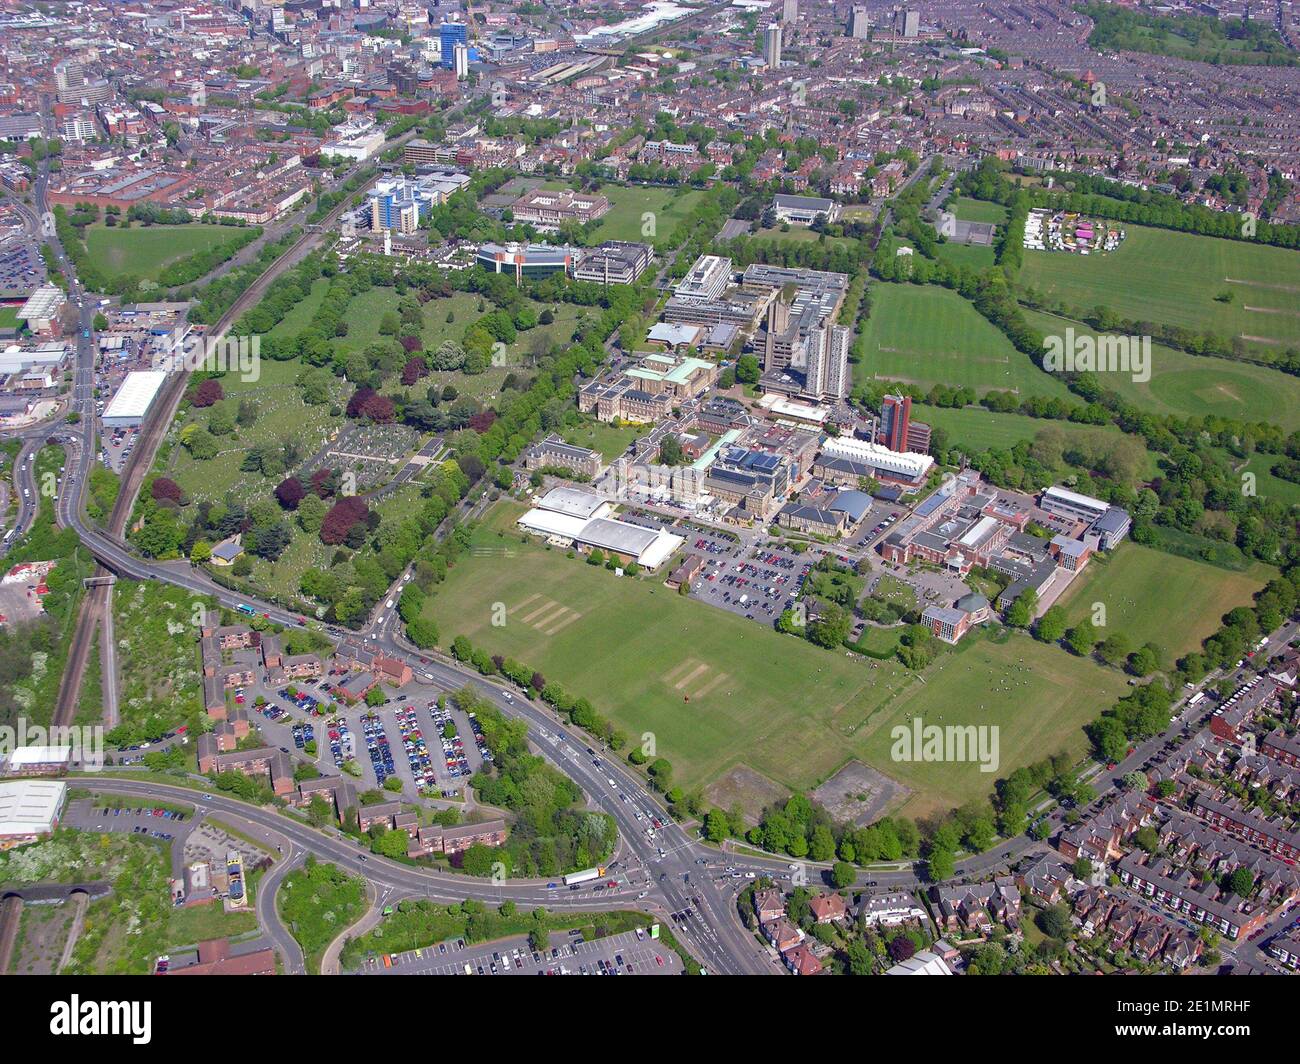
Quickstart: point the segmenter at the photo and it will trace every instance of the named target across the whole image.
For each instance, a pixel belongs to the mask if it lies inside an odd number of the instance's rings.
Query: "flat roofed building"
[[[836,221],[840,212],[839,206],[832,200],[826,198],[778,194],[773,197],[772,207],[778,219],[783,222],[807,226],[812,224],[820,214],[828,223]]]
[[[558,273],[571,273],[578,253],[573,248],[540,244],[501,244],[489,243],[481,246],[476,256],[476,263],[491,272],[513,274],[518,285],[525,279],[543,278]]]
[[[58,781],[25,779],[12,781],[0,782],[0,850],[32,842],[50,834],[58,827],[66,800],[67,788],[65,783]]]
[[[4,776],[32,776],[61,774],[72,764],[73,748],[67,745],[59,746],[31,746],[17,747],[2,763]]]
[[[649,244],[619,241],[607,241],[598,247],[585,252],[574,270],[575,280],[606,284],[631,284],[639,278],[653,259],[653,248]]]
[[[1060,516],[1075,518],[1091,522],[1102,516],[1110,507],[1107,502],[1053,485],[1043,491],[1040,504],[1045,511]]]
[[[106,407],[101,420],[105,428],[130,427],[138,426],[143,422],[168,375],[160,370],[130,371]]]
[[[605,516],[611,509],[609,502],[590,492],[564,487],[556,487],[547,492],[538,502],[539,508],[587,520],[597,517]]]
[[[845,459],[875,470],[875,478],[902,481],[914,485],[921,483],[934,465],[934,459],[927,455],[904,452],[896,452],[872,442],[844,437],[835,437],[826,439],[822,447],[822,455],[829,458]]]
[[[712,300],[721,296],[730,282],[732,271],[732,259],[711,255],[702,255],[696,261],[685,276],[679,281],[674,290],[675,295],[681,299],[702,300]]]
[[[546,537],[558,543],[567,543],[591,549],[598,549],[626,562],[635,562],[644,569],[655,570],[685,542],[683,538],[661,529],[651,529],[603,516],[586,518],[539,507],[526,512],[517,522],[524,529]]]

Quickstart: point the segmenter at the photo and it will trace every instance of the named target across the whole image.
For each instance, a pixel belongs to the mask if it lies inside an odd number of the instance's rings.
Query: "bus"
[[[255,614],[255,610],[249,605],[241,603],[235,606],[237,611],[251,616]]]

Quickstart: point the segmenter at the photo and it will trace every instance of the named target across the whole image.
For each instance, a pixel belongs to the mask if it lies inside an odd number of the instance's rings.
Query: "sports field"
[[[1002,204],[959,196],[954,196],[949,199],[946,207],[958,220],[999,225],[1004,224],[1007,217],[1007,210]]]
[[[1178,657],[1199,647],[1202,641],[1220,627],[1223,614],[1236,607],[1250,604],[1252,594],[1270,580],[1275,571],[1260,563],[1245,572],[1234,572],[1126,541],[1107,559],[1094,559],[1059,600],[1071,625],[1091,615],[1095,602],[1106,607],[1106,626],[1100,630],[1102,638],[1117,632],[1126,635],[1135,648],[1150,641],[1164,652],[1162,664],[1170,668]]]
[[[1155,413],[1197,417],[1220,416],[1247,421],[1269,421],[1290,432],[1300,427],[1300,378],[1253,364],[1191,354],[1154,343],[1151,347],[1150,380],[1136,383],[1131,374],[1119,372],[1100,374],[1103,385],[1141,408]],[[1046,334],[1064,336],[1066,328],[1073,328],[1076,337],[1097,335],[1089,326],[1053,315],[1026,310],[1026,321]]]
[[[957,294],[941,287],[898,284],[880,284],[871,286],[871,313],[866,329],[866,354],[862,368],[877,378],[897,380],[927,388],[935,384],[972,387],[979,395],[991,390],[1011,390],[1019,394],[1069,398],[1069,393],[1063,382],[1037,368],[1028,357],[1015,349],[1007,338]]]
[[[1300,251],[1129,225],[1126,240],[1111,254],[1085,256],[1060,252],[1026,251],[1019,281],[1070,307],[1088,309],[1101,304],[1125,318],[1211,331],[1229,337],[1243,337],[1251,349],[1276,352],[1300,342]],[[1220,302],[1215,297],[1231,294],[1230,302]]]
[[[1020,634],[1007,634],[1001,643],[979,636],[967,637],[954,653],[942,654],[907,693],[865,724],[852,739],[866,761],[914,790],[901,813],[919,818],[986,795],[992,782],[1018,767],[1065,750],[1073,759],[1085,756],[1089,744],[1082,729],[1122,694],[1127,686],[1121,674]],[[896,763],[891,759],[891,730],[897,726],[911,727],[915,717],[927,725],[949,726],[984,725],[998,727],[998,770],[984,774],[975,763],[925,762]]]
[[[236,238],[241,231],[231,227],[204,224],[137,226],[128,228],[108,227],[98,222],[87,227],[85,237],[87,251],[92,261],[109,278],[126,275],[147,279],[156,279],[162,268],[195,253],[227,242]]]
[[[459,634],[487,651],[515,657],[592,702],[631,736],[654,733],[659,754],[674,764],[674,781],[688,787],[707,784],[742,764],[788,787],[811,788],[856,756],[920,789],[910,802],[918,811],[947,807],[988,792],[998,774],[935,770],[935,766],[895,766],[878,732],[881,723],[903,719],[904,707],[953,720],[983,712],[967,692],[1014,672],[1019,655],[998,647],[969,658],[977,674],[959,673],[951,686],[944,680],[949,662],[931,668],[939,684],[932,689],[891,661],[867,662],[832,653],[668,591],[656,578],[625,579],[520,538],[512,524],[522,508],[503,503],[476,534],[473,551],[458,562],[427,608],[447,646]],[[1074,742],[1083,749],[1078,727],[1110,702],[1112,679],[1100,667],[1072,659],[1057,648],[1036,648],[1019,640],[1044,662],[1033,671],[1032,690],[1015,690],[1002,713],[1015,724],[1015,748],[1004,742],[1003,772]],[[501,628],[492,625],[494,602],[505,605],[507,620]]]

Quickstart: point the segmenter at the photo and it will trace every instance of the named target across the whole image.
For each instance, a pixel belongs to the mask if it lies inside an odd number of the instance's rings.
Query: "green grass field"
[[[92,261],[109,278],[126,275],[155,280],[162,268],[201,250],[205,250],[233,239],[238,235],[238,230],[226,226],[191,224],[175,226],[159,225],[146,227],[135,225],[129,228],[107,227],[100,222],[87,227],[85,234],[86,247]]]
[[[1247,337],[1247,346],[1271,352],[1300,342],[1300,251],[1129,225],[1125,241],[1112,254],[1085,256],[1060,252],[1026,251],[1019,282],[1043,292],[1048,299],[1087,310],[1102,304],[1125,318],[1212,331],[1230,337]],[[1218,302],[1215,296],[1231,292],[1232,302]]]
[[[948,242],[937,244],[937,254],[939,259],[947,261],[957,266],[965,266],[978,270],[986,269],[995,265],[996,257],[994,250],[991,246],[974,246]]]
[[[607,462],[621,455],[634,440],[648,431],[648,427],[641,425],[623,425],[618,427],[593,420],[570,426],[564,426],[559,432],[566,443],[598,451]]]
[[[1064,750],[1073,758],[1085,756],[1089,744],[1082,729],[1120,696],[1126,686],[1121,674],[1016,633],[1000,643],[990,638],[969,637],[952,653],[941,655],[908,692],[876,717],[867,721],[853,740],[867,762],[912,788],[914,792],[900,812],[918,818],[986,795],[994,781],[1016,768]],[[897,726],[909,727],[916,716],[929,726],[997,725],[1000,761],[996,771],[985,774],[973,763],[923,762],[899,763],[891,761],[892,729]]]
[[[874,377],[898,380],[928,388],[935,384],[972,387],[979,395],[991,390],[1011,390],[1021,394],[1068,398],[1069,393],[1063,382],[1037,368],[1028,357],[1015,349],[1006,337],[957,294],[937,286],[880,284],[871,286],[872,311],[866,328],[866,355],[861,368]]]
[[[320,307],[329,288],[329,278],[320,277],[313,282],[307,296],[294,305],[270,331],[268,335],[276,337],[294,337],[309,325],[312,318]]]
[[[1300,427],[1300,378],[1261,366],[1217,358],[1195,355],[1153,343],[1151,349],[1150,381],[1135,382],[1130,373],[1101,373],[1102,383],[1137,406],[1154,413],[1196,417],[1219,416],[1248,421],[1266,421],[1276,423],[1289,433]],[[1089,326],[1053,315],[1025,310],[1027,321],[1047,334],[1064,336],[1066,328],[1073,328],[1076,336],[1097,335]]]
[[[423,306],[423,323],[419,334],[425,351],[432,352],[446,341],[460,342],[469,326],[493,308],[476,294],[456,292],[449,297],[431,300]],[[395,289],[390,287],[375,287],[360,294],[350,302],[347,312],[349,332],[337,342],[346,351],[356,351],[385,338],[378,332],[384,315],[397,309],[399,297]],[[558,346],[569,342],[583,308],[569,302],[550,306],[533,302],[532,307],[539,315],[548,308],[554,316],[554,322],[521,332],[505,351],[505,365],[497,369],[528,368],[534,346],[545,337]],[[476,387],[484,382],[459,373],[438,377],[437,384],[454,383],[461,392],[485,398],[499,387],[504,372],[497,376],[489,388]],[[314,291],[305,303],[316,297]]]
[[[1276,476],[1270,471],[1282,456],[1254,453],[1239,471],[1254,473],[1256,480],[1256,494],[1260,497],[1275,500],[1289,506],[1300,506],[1300,484]]]
[[[425,610],[439,625],[443,646],[460,634],[489,652],[511,655],[589,699],[632,737],[654,734],[659,754],[673,763],[675,781],[685,786],[705,785],[742,764],[787,787],[810,789],[856,756],[918,788],[908,810],[921,812],[950,807],[988,792],[997,776],[971,771],[931,771],[934,766],[895,766],[877,733],[885,723],[904,719],[904,706],[948,716],[978,714],[980,705],[967,696],[972,683],[995,683],[1027,653],[1044,657],[1034,670],[1034,689],[1000,713],[1018,721],[1015,747],[1005,740],[1001,773],[1072,743],[1082,751],[1080,725],[1109,703],[1115,683],[1099,666],[1073,660],[1057,649],[1026,646],[1012,654],[999,647],[977,654],[979,677],[962,676],[951,688],[923,683],[894,662],[853,660],[667,591],[656,577],[624,579],[518,536],[513,525],[519,506],[499,505],[476,534],[475,546],[488,549],[460,558]],[[499,628],[492,625],[494,603],[505,604],[508,622]],[[931,669],[939,679],[951,666],[945,662]]]
[[[669,236],[680,221],[696,207],[705,193],[699,190],[646,187],[625,187],[606,185],[599,191],[610,200],[611,210],[601,219],[595,235],[598,241],[612,240],[652,242]],[[644,230],[646,212],[653,215],[653,232],[647,234]]]
[[[948,201],[947,208],[958,220],[980,223],[991,223],[999,225],[1006,223],[1007,209],[1000,204],[961,196],[953,196]]]
[[[1094,559],[1059,600],[1071,625],[1090,615],[1096,602],[1106,606],[1106,626],[1101,629],[1101,638],[1116,632],[1125,634],[1135,647],[1150,642],[1163,650],[1163,666],[1171,667],[1177,658],[1192,650],[1221,626],[1221,616],[1235,607],[1250,604],[1252,594],[1266,583],[1275,571],[1260,563],[1243,573],[1230,571],[1128,542],[1106,559]]]
[[[1116,426],[1082,426],[1063,421],[1045,420],[1012,413],[991,412],[977,407],[955,409],[926,406],[913,408],[913,419],[948,431],[951,444],[963,447],[973,453],[993,448],[1006,449],[1023,440],[1033,440],[1038,433],[1049,427],[1059,428],[1069,440],[1094,442],[1099,439],[1115,445],[1126,440],[1125,434]],[[1147,452],[1144,471],[1146,477],[1153,477],[1158,469],[1154,454]]]

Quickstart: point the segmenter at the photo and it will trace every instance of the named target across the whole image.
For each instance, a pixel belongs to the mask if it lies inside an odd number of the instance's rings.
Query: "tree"
[[[1076,654],[1080,656],[1089,656],[1097,640],[1096,627],[1088,620],[1084,620],[1068,631],[1066,641],[1068,646]]]
[[[916,950],[916,944],[905,934],[900,933],[889,942],[887,950],[891,958],[898,964],[911,958]]]
[[[1248,898],[1254,889],[1254,878],[1249,869],[1243,866],[1236,869],[1226,878],[1225,887],[1233,893],[1242,898]]]
[[[860,939],[854,938],[847,946],[845,950],[850,973],[855,976],[869,976],[875,970],[875,966],[872,954],[864,942]]]
[[[1139,770],[1135,770],[1124,774],[1123,781],[1125,787],[1138,793],[1145,793],[1149,787],[1149,777],[1143,772]]]
[[[1063,637],[1067,628],[1066,616],[1064,611],[1059,605],[1053,605],[1039,618],[1035,631],[1035,637],[1044,643],[1057,643]]]
[[[704,827],[704,836],[710,842],[717,844],[725,840],[730,832],[730,825],[726,814],[720,809],[715,808],[709,811],[705,818]]]
[[[213,378],[208,378],[198,384],[191,397],[191,404],[196,407],[209,407],[224,398],[224,391],[219,381]]]
[[[850,633],[852,626],[852,617],[839,605],[832,603],[825,606],[815,620],[811,621],[807,627],[807,636],[810,641],[820,646],[831,649],[841,646]]]
[[[354,528],[360,528],[364,532],[369,512],[368,508],[363,500],[356,496],[345,496],[337,501],[325,516],[320,528],[320,540],[327,545],[337,545],[345,542]]]
[[[1130,641],[1122,633],[1116,632],[1108,636],[1097,649],[1097,654],[1106,664],[1118,667],[1125,661],[1132,649]]]
[[[382,705],[386,702],[386,697],[381,685],[376,684],[365,694],[365,701],[367,705],[373,708]]]
[[[856,871],[853,865],[844,861],[836,861],[832,867],[831,872],[831,880],[836,889],[845,889],[852,885],[856,878]]]
[[[435,622],[430,619],[422,617],[416,617],[406,625],[406,636],[416,646],[421,649],[428,649],[436,646],[439,633]]]
[[[1038,601],[1036,592],[1031,588],[1026,588],[1016,598],[1007,609],[1006,614],[1007,624],[1013,627],[1024,629],[1029,627],[1037,608]]]
[[[189,451],[192,457],[198,461],[208,461],[215,457],[218,452],[218,444],[216,438],[207,430],[193,426],[189,426],[196,429],[187,435],[183,432],[182,437],[183,444]]]
[[[751,354],[741,355],[737,361],[735,374],[738,381],[751,384],[758,381],[761,370],[757,357]]]
[[[927,857],[928,874],[931,881],[936,882],[953,877],[955,870],[955,858],[952,851],[945,849],[937,849],[932,847]]]
[[[1069,912],[1062,906],[1058,905],[1044,910],[1037,914],[1036,921],[1038,926],[1049,938],[1060,939],[1068,937],[1071,927]]]
[[[306,491],[300,480],[295,477],[289,477],[278,484],[274,492],[281,507],[291,511],[296,510],[307,495]]]
[[[297,519],[300,526],[304,531],[310,534],[315,534],[319,532],[327,511],[325,501],[314,493],[307,493],[297,506]]]
[[[1159,664],[1155,651],[1149,646],[1143,646],[1128,657],[1125,668],[1133,676],[1145,677],[1158,670]]]

